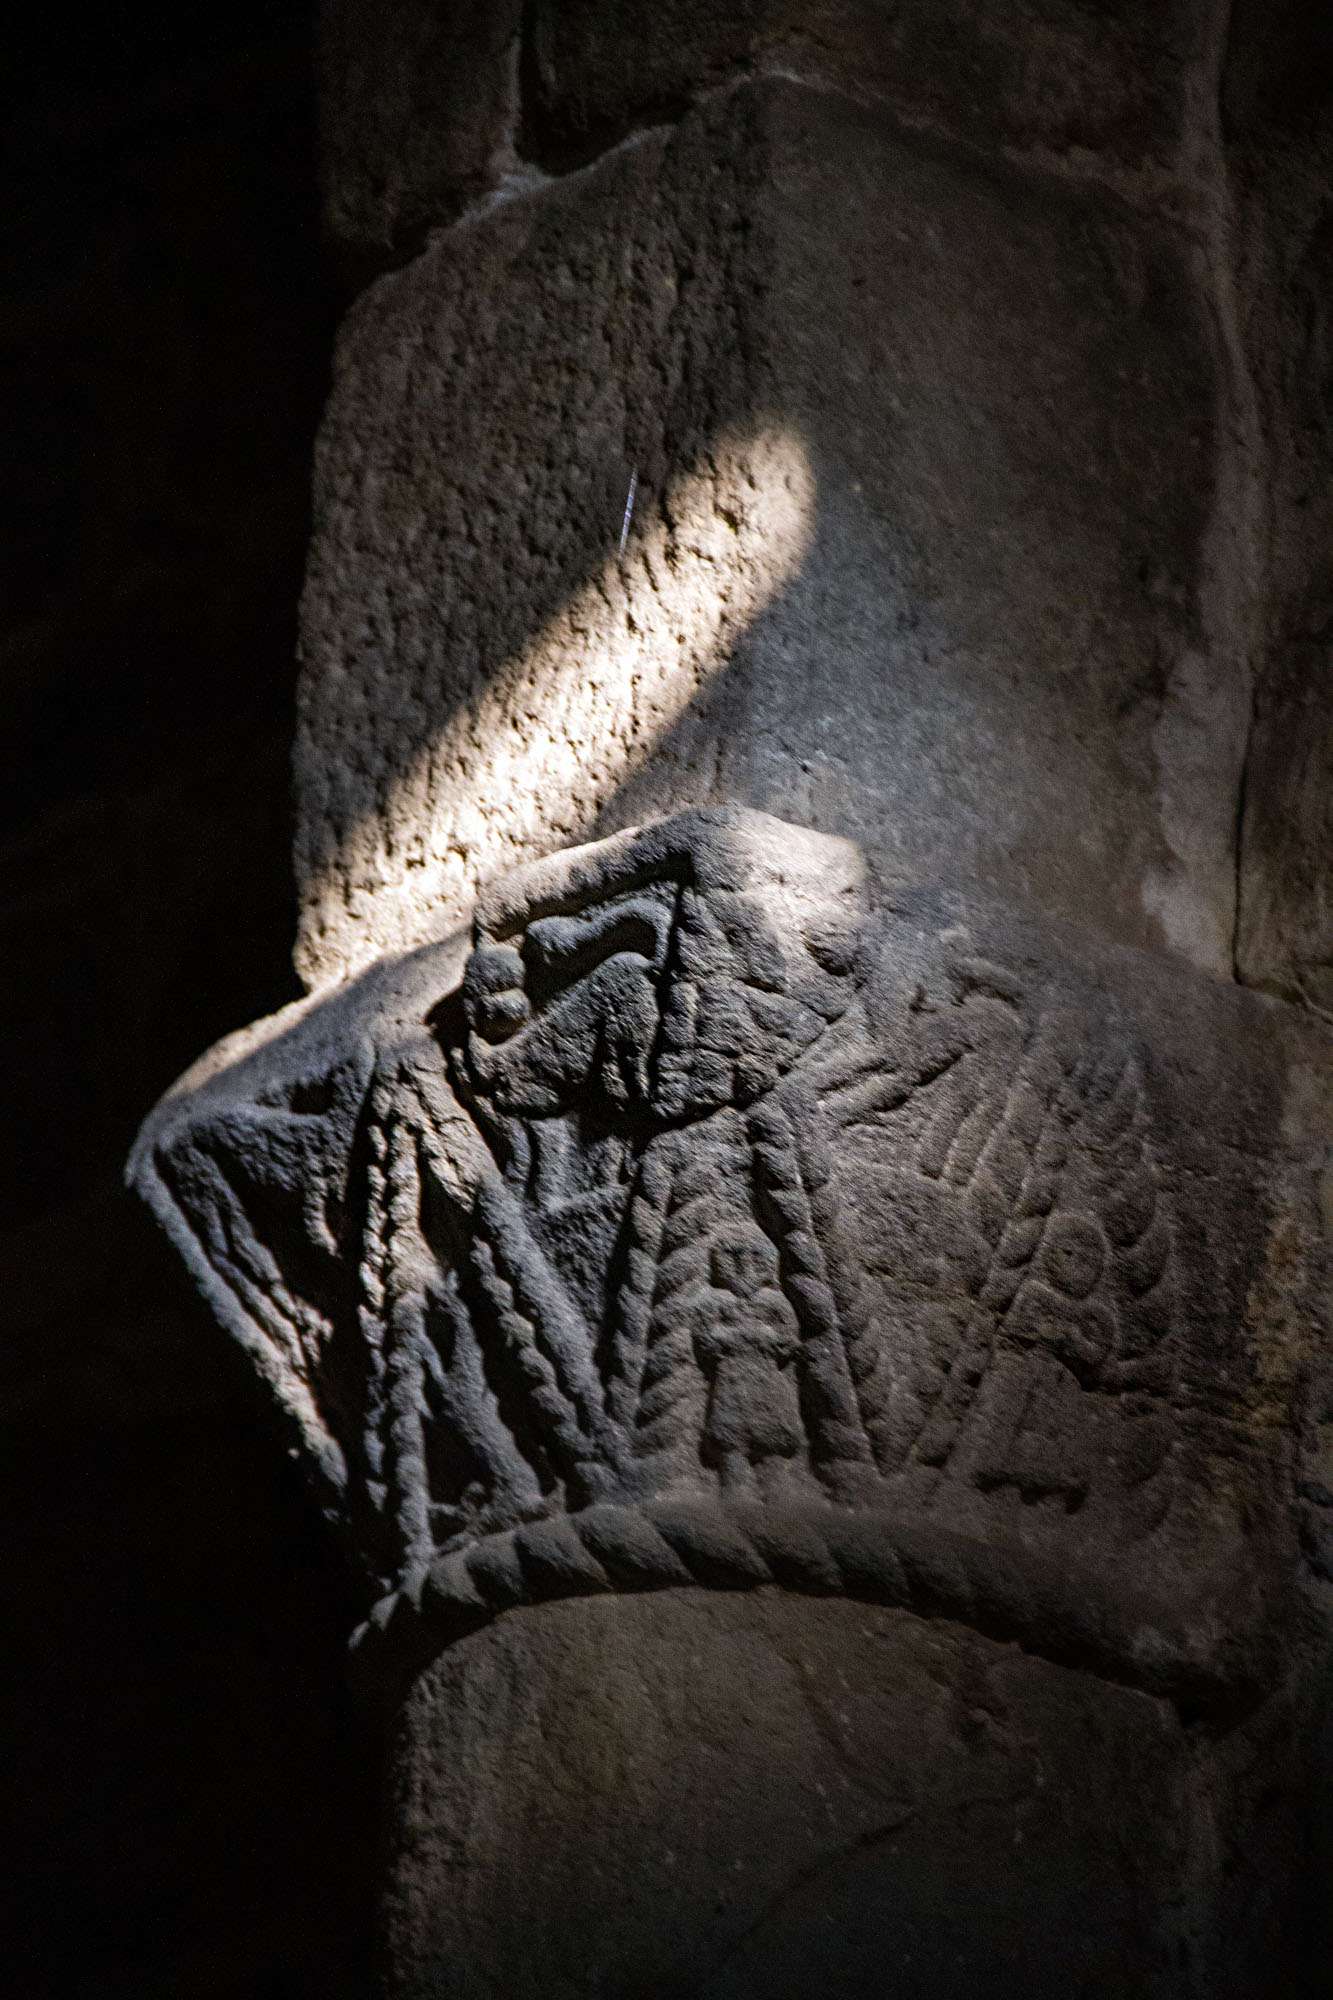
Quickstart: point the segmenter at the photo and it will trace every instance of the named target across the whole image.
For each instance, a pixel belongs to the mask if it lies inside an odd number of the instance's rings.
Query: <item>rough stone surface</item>
[[[1128,1992],[1174,2000],[1292,1994],[1290,1957],[1274,1882],[1300,1875],[1302,1739],[1287,1715],[1258,1719],[1230,1741],[1197,1740],[1167,1704],[1031,1657],[950,1623],[836,1601],[815,1605],[764,1590],[747,1597],[604,1598],[517,1612],[450,1649],[413,1687],[397,1734],[387,1926],[389,1991],[399,2000],[579,2000],[590,1994],[637,2000],[807,2000],[812,1993],[925,2000],[1119,2000]]]
[[[879,103],[910,126],[947,134],[969,146],[1019,149],[1059,166],[1143,181],[1172,200],[1215,59],[1219,9],[1204,0],[1101,6],[1075,0],[908,0],[744,0],[723,8],[691,0],[533,0],[533,4],[415,0],[324,0],[321,66],[326,222],[335,241],[358,260],[398,257],[416,248],[424,228],[449,222],[517,171],[565,170],[646,125],[675,118],[708,93],[748,76],[778,73]]]
[[[146,1126],[134,1168],[141,1187],[293,1418],[337,1516],[386,1595],[362,1642],[404,1660],[534,1598],[700,1583],[729,1591],[767,1583],[936,1611],[1220,1714],[1278,1677],[1328,1586],[1330,1507],[1319,1473],[1328,1117],[1314,1090],[1327,1036],[1276,1002],[945,894],[870,888],[851,845],[733,810],[689,815],[514,871],[483,898],[465,968],[456,940],[387,964],[323,1003],[304,1003],[207,1060]]]
[[[878,115],[829,94],[773,81],[740,89],[574,176],[468,219],[362,298],[345,329],[318,463],[318,521],[307,591],[298,747],[300,970],[314,985],[456,924],[480,881],[522,856],[685,804],[734,798],[861,841],[880,865],[969,882],[1229,973],[1234,921],[1234,827],[1249,698],[1244,635],[1229,618],[1210,506],[1229,436],[1189,242],[1109,195],[899,139]]]
[[[810,1606],[766,1592],[752,1598],[609,1599],[515,1614],[447,1652],[413,1689],[401,1728],[388,1927],[392,1993],[404,2000],[572,2000],[579,1995],[804,1997],[813,1993],[956,1997],[1178,1995],[1171,1904],[1188,1896],[1184,1817],[1184,1733],[1169,1706],[1026,1657],[956,1626],[924,1623],[902,1612],[836,1603]]]

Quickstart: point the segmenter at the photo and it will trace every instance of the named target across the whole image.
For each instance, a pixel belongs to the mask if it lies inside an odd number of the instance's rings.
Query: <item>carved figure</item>
[[[383,1597],[365,1637],[414,1629],[438,1640],[543,1594],[683,1584],[841,1591],[943,1610],[1143,1684],[1223,1700],[1260,1670],[1264,1608],[1229,1589],[1226,1509],[1254,1524],[1268,1471],[1235,1443],[1235,1339],[1217,1305],[1249,1250],[1234,1229],[1224,1250],[1205,1213],[1215,1194],[1171,1170],[1173,1065],[1156,1103],[1136,1031],[1106,966],[1053,960],[1048,938],[1010,922],[1007,958],[946,898],[872,899],[851,845],[735,811],[698,812],[515,870],[482,899],[467,960],[454,940],[397,960],[186,1081],[146,1127],[132,1170],[227,1320],[274,1383]]]

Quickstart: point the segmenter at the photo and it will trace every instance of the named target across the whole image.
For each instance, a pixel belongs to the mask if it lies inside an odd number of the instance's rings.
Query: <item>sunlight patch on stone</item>
[[[806,448],[792,428],[774,425],[726,435],[657,499],[641,495],[623,543],[472,702],[458,708],[393,783],[381,810],[359,820],[306,891],[304,934],[313,944],[300,968],[311,986],[327,986],[380,956],[444,935],[466,919],[478,885],[514,863],[584,837],[600,812],[723,665],[742,632],[800,570],[813,530],[815,483]]]

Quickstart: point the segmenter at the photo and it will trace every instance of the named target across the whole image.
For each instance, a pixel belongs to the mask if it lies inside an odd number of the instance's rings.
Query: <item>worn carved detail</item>
[[[553,1594],[685,1584],[846,1592],[948,1613],[1150,1686],[1204,1693],[1244,1680],[1253,1663],[1208,1596],[1225,1582],[1197,1558],[1198,1470],[1229,1421],[1221,1343],[1194,1337],[1219,1283],[1205,1229],[1174,1198],[1139,1038],[1095,972],[1052,973],[1026,939],[1006,959],[947,908],[872,907],[855,848],[750,814],[700,812],[516,870],[482,900],[467,961],[452,942],[382,968],[168,1100],[146,1129],[133,1169],[223,1313],[275,1385],[383,1596],[366,1637],[408,1626],[442,1640],[514,1604]]]

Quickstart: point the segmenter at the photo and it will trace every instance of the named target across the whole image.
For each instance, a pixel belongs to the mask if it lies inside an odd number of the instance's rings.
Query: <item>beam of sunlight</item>
[[[791,427],[771,424],[725,435],[657,498],[640,493],[624,543],[499,672],[476,700],[453,711],[390,782],[382,806],[349,830],[327,862],[303,886],[299,970],[313,989],[347,976],[384,952],[403,950],[445,934],[465,920],[479,884],[516,862],[586,837],[598,814],[726,661],[744,630],[802,566],[813,528],[815,481],[804,444]]]

